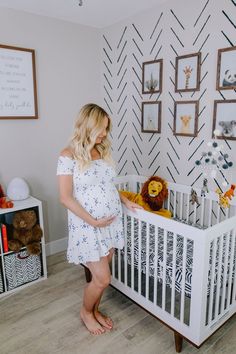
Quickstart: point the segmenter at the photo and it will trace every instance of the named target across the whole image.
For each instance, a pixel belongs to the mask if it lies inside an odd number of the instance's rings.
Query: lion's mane
[[[141,193],[143,200],[149,205],[152,210],[157,211],[161,209],[163,205],[164,200],[167,198],[168,194],[166,183],[163,179],[157,176],[151,176],[144,184]],[[162,184],[163,187],[160,193],[155,197],[151,197],[148,192],[148,186],[151,181],[154,181],[152,180],[162,183]]]

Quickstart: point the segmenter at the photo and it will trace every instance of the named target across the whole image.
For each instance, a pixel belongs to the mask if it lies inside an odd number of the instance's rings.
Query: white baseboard
[[[67,249],[68,237],[67,237],[56,240],[45,244],[46,251],[46,256],[52,255],[66,250]]]

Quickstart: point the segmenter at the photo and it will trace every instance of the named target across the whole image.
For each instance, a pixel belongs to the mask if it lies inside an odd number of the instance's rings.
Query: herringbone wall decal
[[[176,1],[172,0],[145,14],[137,16],[131,20],[123,22],[103,31],[103,99],[104,106],[112,116],[113,126],[112,138],[113,148],[113,155],[118,164],[117,172],[122,175],[129,173],[147,175],[157,174],[170,181],[195,186],[201,186],[204,170],[195,166],[195,160],[199,159],[212,135],[213,109],[214,100],[235,98],[235,90],[225,91],[216,91],[216,77],[217,55],[218,48],[222,48],[236,45],[236,4],[235,0],[216,1],[210,0],[189,1],[185,0]],[[177,56],[201,52],[201,77],[200,91],[175,93],[175,58]],[[173,135],[174,109],[174,101],[199,100],[198,135],[193,138]],[[161,94],[142,94],[142,63],[155,59],[163,59],[163,90]],[[141,133],[141,107],[143,101],[162,101],[162,112],[161,133]],[[216,179],[209,182],[212,190],[216,185],[221,186],[223,181],[232,182],[236,179],[235,168],[225,173],[218,173]],[[225,152],[232,156],[235,141],[221,140]]]

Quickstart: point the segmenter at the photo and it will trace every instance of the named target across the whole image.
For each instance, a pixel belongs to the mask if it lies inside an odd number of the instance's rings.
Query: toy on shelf
[[[15,252],[19,252],[22,247],[26,246],[27,251],[28,255],[39,255],[41,252],[40,240],[41,240],[43,233],[41,228],[37,222],[36,214],[34,210],[23,210],[21,211],[15,212],[13,219],[13,239],[8,242],[9,249]]]
[[[137,193],[126,191],[120,191],[121,194],[131,201],[142,206],[146,210],[171,219],[171,212],[168,210],[162,208],[164,201],[168,197],[167,183],[161,178],[157,176],[152,176],[145,182],[142,188],[141,193]]]
[[[5,196],[2,186],[0,184],[0,208],[11,208],[15,205],[14,204],[9,198]]]

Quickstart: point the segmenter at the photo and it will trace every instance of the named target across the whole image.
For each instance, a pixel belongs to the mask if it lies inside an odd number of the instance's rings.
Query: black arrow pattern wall
[[[219,92],[215,90],[217,54],[217,49],[236,45],[236,0],[219,1],[211,0],[187,1],[168,1],[154,11],[136,17],[129,21],[105,30],[102,36],[103,42],[103,94],[104,106],[111,115],[113,122],[113,129],[112,136],[114,157],[118,164],[117,172],[122,175],[127,174],[138,174],[147,175],[158,174],[170,181],[190,185],[200,186],[202,182],[202,175],[204,171],[195,166],[195,162],[206,148],[207,142],[211,139],[213,115],[213,103],[215,99],[226,99],[235,98],[235,91]],[[202,52],[201,69],[201,84],[200,91],[193,92],[175,93],[174,86],[175,82],[175,56]],[[173,136],[174,102],[182,100],[199,100],[198,136],[194,138],[177,136]],[[164,63],[163,78],[163,94],[142,95],[142,62],[162,58]],[[141,101],[157,101],[162,100],[162,129],[161,134],[141,133]],[[212,184],[220,186],[223,181],[232,182],[236,177],[235,173],[231,175],[220,173]],[[232,156],[235,145],[234,141],[226,140],[222,142],[225,152]]]

